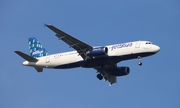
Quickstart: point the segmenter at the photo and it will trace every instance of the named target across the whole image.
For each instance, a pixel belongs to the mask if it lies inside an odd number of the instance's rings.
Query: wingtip
[[[14,50],[15,53],[20,52],[18,50]]]
[[[44,27],[48,27],[53,25],[44,23]]]
[[[44,27],[47,27],[47,25],[48,24],[44,23]]]

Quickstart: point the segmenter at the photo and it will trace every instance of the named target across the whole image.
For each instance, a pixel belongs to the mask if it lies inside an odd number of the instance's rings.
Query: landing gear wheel
[[[104,77],[100,74],[97,74],[97,78],[100,80],[104,79],[102,78]]]
[[[138,56],[138,63],[140,67],[142,65],[141,58],[142,57]]]
[[[138,62],[139,66],[143,65],[142,64],[142,62]]]

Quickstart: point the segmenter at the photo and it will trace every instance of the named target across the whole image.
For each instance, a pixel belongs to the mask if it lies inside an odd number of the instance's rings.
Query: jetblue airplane
[[[69,45],[69,47],[75,49],[75,51],[66,52],[54,54],[49,54],[41,44],[36,38],[32,37],[28,39],[28,43],[29,47],[30,55],[28,55],[20,51],[15,51],[17,54],[26,60],[23,63],[24,66],[30,66],[35,68],[38,72],[42,72],[43,68],[62,69],[66,69],[79,67],[88,68],[94,68],[97,72],[97,78],[100,80],[104,79],[104,80],[109,82],[110,85],[117,82],[117,76],[121,76],[128,75],[131,69],[127,66],[117,66],[117,63],[123,61],[133,59],[138,59],[138,63],[141,67],[142,64],[141,59],[144,57],[150,56],[156,54],[160,49],[160,47],[156,45],[149,41],[138,41],[122,43],[104,46],[93,46],[89,45],[62,31],[52,25],[44,25],[46,26],[50,29],[55,32],[58,39],[63,41]]]

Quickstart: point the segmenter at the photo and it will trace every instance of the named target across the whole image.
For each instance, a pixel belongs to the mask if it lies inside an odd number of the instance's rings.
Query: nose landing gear
[[[141,58],[142,57],[138,56],[138,65],[141,66],[142,65]]]

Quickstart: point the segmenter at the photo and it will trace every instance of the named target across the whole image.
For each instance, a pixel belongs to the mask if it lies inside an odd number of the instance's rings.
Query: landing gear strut
[[[100,80],[104,79],[102,78],[104,77],[100,74],[97,74],[97,78]]]
[[[138,56],[138,65],[141,66],[142,65],[141,58],[142,57]]]

